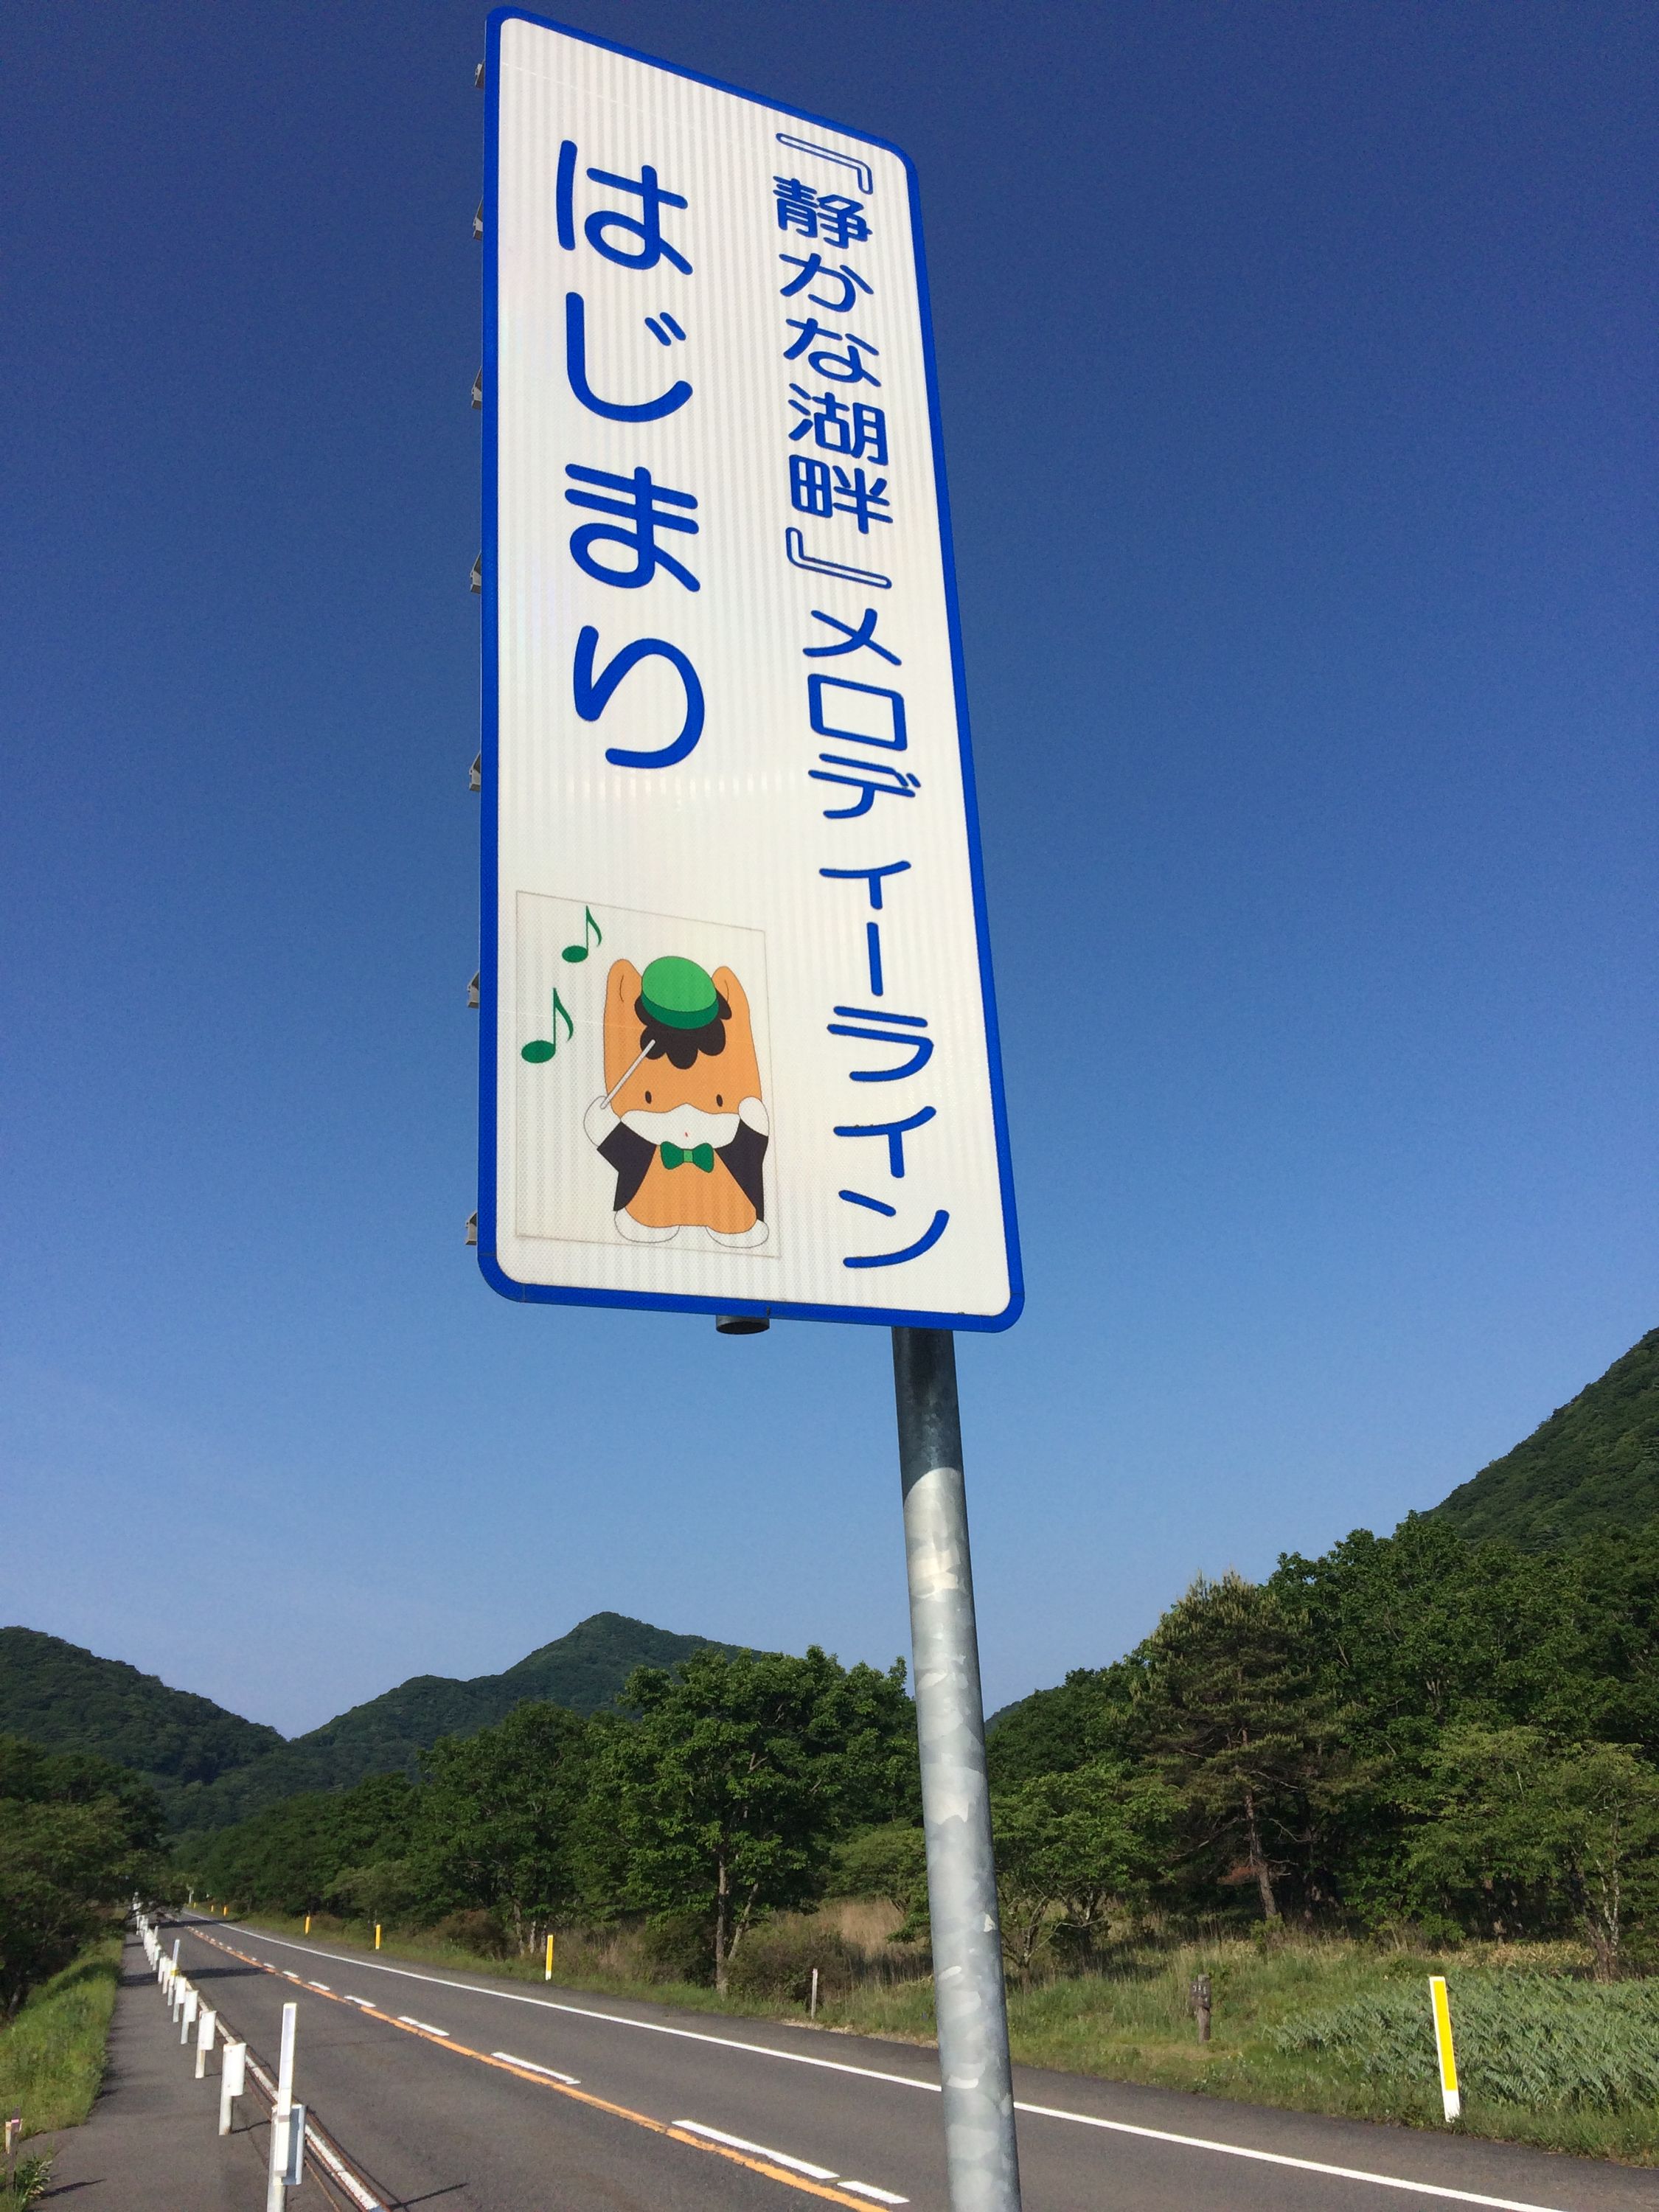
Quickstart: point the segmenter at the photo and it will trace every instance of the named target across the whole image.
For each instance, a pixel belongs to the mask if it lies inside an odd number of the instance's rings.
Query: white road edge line
[[[1559,2212],[1557,2209],[1465,2191],[1446,2185],[1384,2175],[1373,2172],[1231,2144],[1016,2100],[1016,2110],[1036,2116],[1055,2118],[1187,2148],[1200,2148],[1228,2155],[1496,2209],[1496,2212]]]
[[[836,2172],[696,2121],[684,2118],[672,2121],[673,2127],[769,2160],[775,2165],[798,2172],[814,2180],[827,2182],[837,2179]]]
[[[532,2072],[549,2076],[569,2086],[579,2086],[580,2078],[503,2051],[497,2051],[490,2054],[493,2057]]]
[[[327,1951],[265,1935],[262,1940],[313,1955],[438,1986],[645,2031],[937,2094],[939,2083],[814,2056],[542,1998],[515,1991],[489,1988]],[[1310,2160],[1017,2100],[1017,2112],[1167,2142],[1176,2146],[1329,2175],[1443,2200],[1488,2208],[1488,2212],[1565,2212],[1565,2209],[1490,2196],[1447,2186]],[[262,1934],[235,1923],[219,1923],[220,1929],[257,1938]]]

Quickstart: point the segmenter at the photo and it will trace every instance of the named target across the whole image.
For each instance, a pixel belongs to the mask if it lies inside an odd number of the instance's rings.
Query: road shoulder
[[[217,2067],[202,2082],[193,2079],[194,2049],[181,2045],[141,1945],[131,1935],[125,1942],[104,2084],[84,2125],[30,2147],[51,2150],[55,2160],[48,2201],[73,2193],[77,2212],[261,2212],[264,2202],[266,2128],[262,2111],[255,2126],[241,2117],[230,2136],[217,2136]]]

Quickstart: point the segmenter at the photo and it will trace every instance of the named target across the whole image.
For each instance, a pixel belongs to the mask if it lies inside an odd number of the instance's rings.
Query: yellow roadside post
[[[311,1931],[312,1915],[308,1912],[305,1915],[303,1933],[308,1936]]]
[[[545,1950],[544,1981],[550,1982],[552,1978],[555,1947],[554,1933],[550,1929],[546,1937]]]
[[[374,1928],[374,1947],[376,1950],[381,1948],[381,1923],[376,1923]]]
[[[1461,2117],[1461,2094],[1459,2090],[1446,1981],[1441,1975],[1429,1978],[1440,2073],[1444,2118],[1449,2125]]]

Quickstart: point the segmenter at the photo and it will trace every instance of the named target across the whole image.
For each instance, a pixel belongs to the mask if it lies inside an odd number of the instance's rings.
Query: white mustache
[[[739,1118],[736,1112],[711,1113],[690,1105],[664,1110],[633,1109],[621,1117],[623,1125],[656,1146],[667,1140],[686,1146],[706,1142],[718,1151],[732,1142],[737,1133]]]

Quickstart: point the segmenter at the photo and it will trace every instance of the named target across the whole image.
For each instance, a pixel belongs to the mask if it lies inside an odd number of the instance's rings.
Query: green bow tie
[[[712,1172],[714,1163],[714,1153],[713,1146],[705,1142],[686,1150],[671,1142],[664,1142],[659,1148],[665,1167],[672,1170],[689,1164],[705,1172]]]

